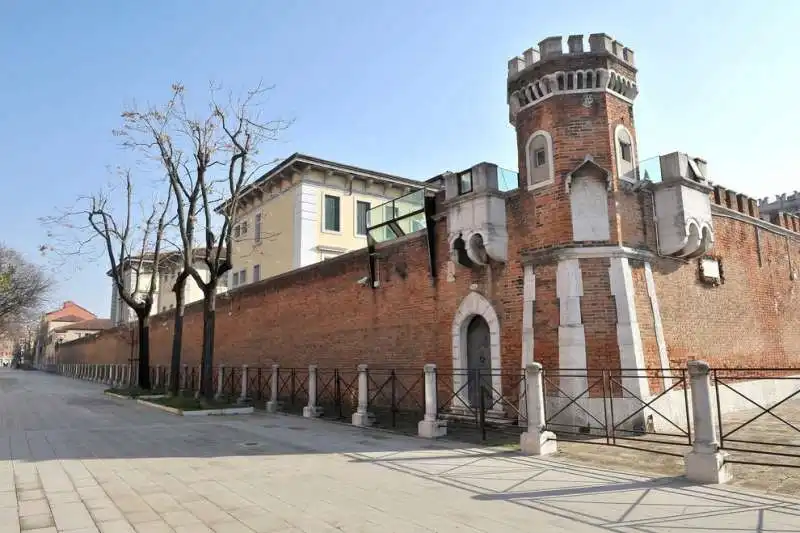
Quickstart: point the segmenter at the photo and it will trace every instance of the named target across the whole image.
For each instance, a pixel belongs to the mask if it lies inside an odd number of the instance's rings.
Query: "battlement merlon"
[[[589,48],[588,52],[584,50],[583,34],[570,35],[567,39],[567,54],[564,53],[563,43],[564,38],[560,36],[549,37],[540,41],[538,49],[530,48],[521,55],[510,59],[508,63],[508,78],[515,77],[521,72],[540,62],[566,55],[591,54],[597,55],[602,54],[611,55],[635,69],[634,52],[603,32],[589,35]]]

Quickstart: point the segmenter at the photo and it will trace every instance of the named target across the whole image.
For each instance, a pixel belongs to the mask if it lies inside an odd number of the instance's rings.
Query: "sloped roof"
[[[49,316],[64,310],[69,306],[75,307],[89,314],[94,317],[94,313],[70,300],[63,302],[62,307],[49,312],[45,313],[45,316]],[[74,315],[67,315],[70,316],[76,316]]]
[[[75,323],[85,321],[88,319],[74,315],[66,315],[66,316],[55,318],[50,321],[53,322],[68,322]]]
[[[80,330],[84,331],[89,330],[101,330],[113,327],[113,322],[109,319],[100,318],[102,319],[94,319],[81,321],[57,328],[53,331],[61,332],[75,330]]]
[[[351,165],[336,162],[319,158],[296,152],[277,164],[259,178],[245,187],[240,196],[244,197],[287,169],[291,168],[295,165],[300,164],[347,174],[353,174],[368,178],[414,188],[417,189],[432,188],[436,185],[429,181],[422,181],[398,176]],[[230,197],[214,209],[221,214],[230,201]]]

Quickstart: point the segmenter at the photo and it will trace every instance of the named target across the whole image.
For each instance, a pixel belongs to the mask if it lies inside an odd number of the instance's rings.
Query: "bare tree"
[[[141,149],[160,162],[177,202],[176,215],[182,253],[182,266],[173,288],[176,293],[175,328],[171,366],[171,391],[177,393],[184,311],[183,287],[190,275],[204,294],[203,317],[204,321],[200,392],[206,399],[213,396],[212,381],[216,298],[220,279],[232,268],[233,236],[238,201],[257,169],[265,165],[255,165],[254,159],[262,142],[275,139],[290,123],[282,120],[261,122],[258,99],[271,89],[259,85],[237,101],[229,97],[227,105],[220,105],[215,97],[220,90],[212,85],[208,112],[198,118],[187,112],[184,87],[178,83],[172,85],[172,94],[166,105],[141,111],[134,109],[123,113],[124,126],[117,134],[123,136],[125,146]],[[194,266],[199,260],[205,264],[205,275]],[[195,245],[195,231],[203,233],[199,245]]]
[[[0,331],[13,329],[15,325],[28,322],[39,310],[52,286],[52,282],[45,273],[43,268],[26,260],[17,251],[0,244]]]
[[[145,111],[127,110],[122,114],[123,128],[114,132],[123,139],[123,145],[130,148],[143,150],[146,154],[158,160],[164,169],[172,195],[176,198],[175,214],[180,242],[175,245],[180,257],[178,274],[171,289],[175,294],[173,339],[168,390],[173,395],[178,395],[185,308],[185,285],[191,274],[196,256],[194,241],[196,218],[200,193],[201,180],[194,178],[198,174],[205,174],[210,163],[210,152],[208,144],[211,124],[188,123],[182,85],[173,84],[171,98],[163,108],[152,107]],[[191,137],[192,152],[187,156],[182,148],[181,141]]]
[[[120,297],[136,314],[138,331],[138,386],[143,389],[150,389],[149,354],[149,319],[158,282],[164,236],[170,221],[167,216],[172,196],[170,188],[165,200],[154,198],[152,202],[136,201],[131,171],[123,171],[122,176],[124,197],[121,213],[117,216],[113,200],[116,189],[102,190],[90,196],[80,197],[76,208],[41,220],[48,226],[77,231],[76,241],[69,245],[70,238],[59,240],[69,248],[46,245],[42,249],[53,251],[62,256],[85,255],[92,245],[98,245],[100,253],[106,256],[110,266],[109,274]]]

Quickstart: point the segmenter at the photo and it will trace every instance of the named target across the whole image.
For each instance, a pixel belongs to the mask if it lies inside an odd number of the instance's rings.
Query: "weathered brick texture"
[[[715,365],[730,366],[761,366],[768,367],[800,365],[800,302],[798,281],[792,280],[789,263],[800,265],[800,244],[796,236],[789,238],[773,234],[750,224],[717,216],[714,220],[716,238],[712,253],[720,257],[724,275],[724,283],[716,288],[698,282],[698,262],[693,261],[680,265],[665,261],[652,264],[670,359],[679,366],[692,359],[704,359]],[[759,264],[756,230],[759,234],[761,264]]]

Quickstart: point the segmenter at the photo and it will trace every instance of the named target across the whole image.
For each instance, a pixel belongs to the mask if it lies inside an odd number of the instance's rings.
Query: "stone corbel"
[[[685,230],[685,235],[680,245],[671,249],[662,249],[662,253],[675,257],[689,258],[693,258],[701,256],[709,252],[713,246],[714,240],[714,235],[713,228],[706,224],[700,224],[696,219],[691,219],[686,223]]]

